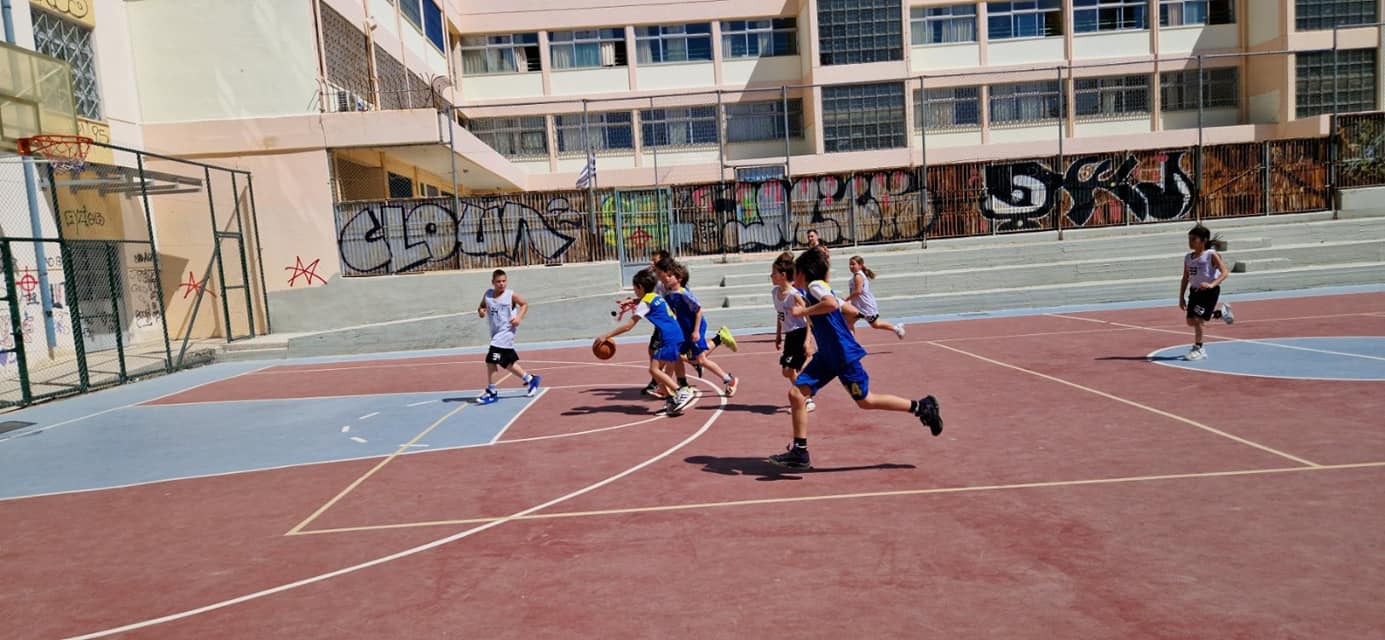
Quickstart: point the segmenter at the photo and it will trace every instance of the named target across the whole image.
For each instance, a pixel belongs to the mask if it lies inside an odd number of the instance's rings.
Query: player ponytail
[[[1209,229],[1199,223],[1188,232],[1189,236],[1200,238],[1204,242],[1204,247],[1220,251],[1225,251],[1227,244],[1220,234],[1213,235]]]
[[[862,257],[858,255],[850,257],[849,262],[854,263],[860,266],[861,269],[861,273],[865,274],[867,278],[874,280],[876,278],[876,274],[871,269],[867,267]]]

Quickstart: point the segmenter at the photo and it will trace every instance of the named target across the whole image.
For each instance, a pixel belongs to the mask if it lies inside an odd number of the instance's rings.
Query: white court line
[[[68,640],[88,640],[150,627],[160,624],[186,618],[320,582],[410,556],[451,543],[575,498],[617,481],[669,456],[701,437],[724,412],[728,400],[722,397],[720,406],[697,431],[663,452],[612,476],[567,494],[496,520],[464,530],[455,534],[369,561],[201,607],[70,638]],[[703,383],[712,386],[705,380],[698,379]]]
[[[548,389],[541,389],[536,396],[509,420],[493,437],[488,444],[493,444],[526,412],[537,403],[537,401],[544,396]]]
[[[372,412],[359,417],[358,420],[366,420],[371,418],[380,414],[377,410],[376,412]]]
[[[1204,331],[1204,337],[1214,338],[1221,342],[1241,342],[1258,344],[1286,349],[1335,355],[1381,361],[1385,361],[1385,357],[1296,346],[1272,342],[1268,339],[1237,338],[1219,335]],[[1136,325],[1109,321],[1101,321],[1107,324],[1122,327],[1185,336],[1190,332]],[[1294,336],[1308,338],[1358,338],[1363,336]]]
[[[349,438],[351,440],[358,443],[365,443],[369,442],[365,439],[357,436],[353,436]]]
[[[1088,322],[1103,324],[1112,324],[1104,320],[1074,316],[1057,313],[1050,313],[1044,315],[1051,317]]]
[[[464,365],[485,365],[485,360],[448,360],[446,361],[412,362],[397,362],[382,364],[365,364],[358,366],[325,367],[288,369],[263,371],[257,370],[253,372],[259,375],[276,375],[376,369],[391,368],[407,368]],[[570,364],[578,365],[587,364],[593,365],[597,363],[586,363],[575,361],[523,360],[520,362]],[[261,369],[272,367],[292,367],[305,365],[267,365]],[[419,356],[417,360],[424,360],[429,356]]]
[[[404,406],[413,407],[431,403],[438,400],[426,400],[420,402],[410,403]]]

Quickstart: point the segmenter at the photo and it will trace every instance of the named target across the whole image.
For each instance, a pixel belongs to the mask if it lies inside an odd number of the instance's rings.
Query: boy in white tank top
[[[1221,283],[1230,273],[1217,250],[1225,249],[1225,242],[1218,236],[1214,237],[1208,229],[1199,224],[1188,233],[1189,253],[1185,255],[1179,297],[1179,309],[1185,309],[1187,325],[1194,328],[1195,343],[1184,359],[1192,361],[1204,359],[1207,355],[1203,345],[1203,326],[1207,320],[1219,318],[1228,324],[1234,323],[1235,318],[1229,304],[1223,304],[1221,310],[1217,309]]]
[[[784,251],[773,263],[771,277],[774,287],[771,294],[776,313],[776,331],[775,342],[776,350],[783,349],[779,362],[785,379],[794,380],[806,364],[809,354],[807,342],[809,338],[807,318],[793,315],[794,306],[806,306],[803,292],[793,286],[794,272],[794,255]],[[810,396],[806,401],[806,409],[810,412],[815,411],[815,400]]]
[[[476,399],[477,404],[490,404],[498,401],[497,378],[499,371],[503,369],[520,378],[527,387],[526,396],[533,397],[539,388],[541,376],[527,374],[518,364],[519,357],[514,348],[515,333],[527,312],[527,302],[520,296],[507,288],[507,274],[498,268],[492,275],[492,288],[485,292],[477,311],[480,317],[488,319],[491,338],[490,345],[485,359],[488,375],[488,386]]]

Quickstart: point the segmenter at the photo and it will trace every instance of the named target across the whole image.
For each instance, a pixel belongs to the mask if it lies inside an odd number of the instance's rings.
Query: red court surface
[[[1385,638],[1385,418],[1385,382],[1297,380],[1216,374],[1153,364],[1145,355],[1190,341],[1179,311],[1174,307],[910,324],[907,340],[861,327],[872,391],[939,398],[947,427],[936,439],[910,415],[858,410],[836,384],[824,389],[810,422],[814,470],[784,470],[763,461],[790,440],[785,389],[770,336],[743,336],[740,352],[714,354],[743,383],[734,399],[707,393],[682,417],[655,416],[658,403],[637,393],[647,379],[638,344],[624,344],[614,360],[598,364],[586,348],[520,351],[548,388],[492,444],[0,501],[0,638],[104,637],[145,638],[369,638],[698,637]],[[477,387],[485,377],[479,355],[274,366],[161,398],[159,405],[457,390]],[[1385,334],[1385,293],[1236,302],[1237,324],[1208,326],[1213,357],[1219,340]],[[459,402],[443,420],[416,429],[466,427],[478,412]]]

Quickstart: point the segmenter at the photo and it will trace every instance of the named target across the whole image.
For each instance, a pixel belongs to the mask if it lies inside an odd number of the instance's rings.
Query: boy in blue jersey
[[[769,461],[785,467],[811,467],[807,445],[808,417],[806,400],[835,378],[840,380],[860,408],[867,409],[911,412],[935,435],[940,435],[943,426],[937,401],[931,394],[916,402],[893,395],[870,392],[869,376],[859,362],[867,353],[858,343],[841,311],[841,303],[826,282],[829,264],[826,253],[811,247],[795,260],[795,285],[806,292],[806,306],[795,305],[791,313],[796,317],[806,317],[818,348],[813,358],[798,376],[788,394],[792,413],[793,442],[785,453],[770,456]]]
[[[674,379],[662,369],[667,365],[672,365],[680,378],[684,376],[679,350],[682,335],[682,331],[674,314],[663,297],[655,292],[655,278],[649,269],[643,269],[631,279],[635,295],[639,301],[630,318],[611,332],[597,339],[596,344],[609,340],[632,329],[641,318],[647,319],[654,325],[660,337],[650,362],[650,373],[653,379],[668,392],[666,403],[667,415],[678,416],[692,402],[695,396],[690,388],[679,389]]]
[[[707,325],[700,302],[690,289],[685,288],[689,275],[687,267],[671,260],[669,265],[662,265],[657,273],[661,276],[667,302],[674,312],[682,331],[682,341],[680,352],[686,357],[688,362],[699,368],[699,376],[703,366],[721,379],[724,386],[724,394],[728,397],[734,396],[738,385],[737,379],[728,373],[708,356]],[[681,388],[686,386],[685,378],[677,380]]]

